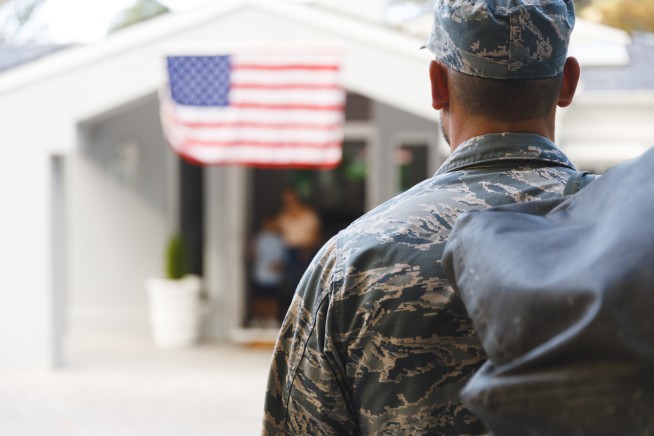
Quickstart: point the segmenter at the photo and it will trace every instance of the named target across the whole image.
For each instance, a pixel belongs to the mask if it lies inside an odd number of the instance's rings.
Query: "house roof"
[[[71,46],[69,45],[48,44],[50,45],[0,45],[0,72],[19,66],[49,55]]]
[[[0,76],[0,119],[16,119],[8,128],[13,136],[20,139],[28,149],[39,144],[54,152],[68,153],[77,146],[77,125],[86,121],[103,117],[130,102],[157,91],[165,82],[164,55],[181,50],[216,51],[239,43],[270,42],[272,34],[279,43],[318,42],[333,44],[343,48],[342,82],[347,89],[423,117],[436,119],[436,114],[431,108],[428,76],[425,67],[430,55],[419,49],[420,41],[377,24],[369,23],[322,8],[279,0],[223,0],[183,13],[166,15],[116,33],[100,43],[72,48],[5,71]],[[15,107],[30,107],[30,117],[20,117]],[[39,119],[40,129],[33,129],[33,119]],[[417,77],[417,80],[402,80],[407,77]]]
[[[344,50],[342,80],[346,89],[428,119],[437,119],[431,107],[429,82],[425,67],[430,55],[426,50],[417,50],[424,38],[382,25],[320,7],[280,0],[223,0],[183,13],[165,15],[114,34],[100,43],[63,50],[4,71],[0,75],[0,119],[12,119],[16,121],[4,125],[2,130],[30,147],[37,143],[53,152],[68,153],[77,146],[77,126],[86,121],[106,116],[121,107],[158,90],[165,82],[164,55],[181,50],[213,51],[232,46],[237,42],[252,42],[271,41],[270,34],[283,43],[322,41],[339,45]],[[609,30],[601,36],[612,40],[628,41],[628,35]],[[30,117],[18,116],[17,108],[29,108]],[[644,51],[652,46],[636,41]],[[34,129],[33,119],[39,119],[40,129]]]
[[[636,33],[632,34],[631,41],[626,47],[629,60],[625,65],[595,65],[584,68],[583,73],[585,91],[623,90],[627,91],[636,90],[654,90],[654,37],[653,33]]]
[[[578,21],[571,45],[571,53],[578,58],[584,69],[584,89],[588,91],[605,91],[654,89],[654,75],[650,74],[654,67],[654,34],[638,32],[631,39],[626,32],[603,25],[582,20]],[[50,45],[0,46],[0,73],[47,56],[71,46],[51,44]],[[416,43],[427,38],[431,24],[431,14],[426,14],[410,21],[393,25],[394,29],[416,39]],[[324,8],[313,6],[320,10]]]

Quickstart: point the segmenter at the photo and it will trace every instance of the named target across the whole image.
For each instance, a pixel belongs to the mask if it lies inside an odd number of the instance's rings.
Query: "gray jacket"
[[[464,404],[482,418],[496,435],[654,435],[654,206],[654,148],[637,160],[618,166],[571,198],[511,205],[467,213],[461,216],[449,238],[442,261],[445,273],[460,295],[473,322],[489,359],[461,392]]]

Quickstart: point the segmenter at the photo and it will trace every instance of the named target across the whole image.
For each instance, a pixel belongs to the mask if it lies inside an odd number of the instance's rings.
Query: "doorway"
[[[341,165],[333,170],[252,169],[250,173],[250,187],[251,191],[247,227],[248,242],[250,246],[264,216],[275,216],[280,212],[282,205],[282,191],[289,186],[297,192],[304,203],[315,211],[319,218],[321,230],[319,240],[319,247],[366,212],[366,186],[368,175],[367,140],[346,140],[343,144],[343,156]],[[252,320],[252,300],[254,285],[253,278],[253,258],[249,255],[246,260],[246,309],[242,324],[247,326]]]

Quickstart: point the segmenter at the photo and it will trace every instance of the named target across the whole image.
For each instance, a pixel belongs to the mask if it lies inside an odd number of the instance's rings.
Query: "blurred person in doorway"
[[[316,252],[320,241],[321,225],[319,217],[315,211],[301,200],[297,191],[291,187],[286,187],[282,192],[282,208],[278,216],[277,220],[286,249],[284,287],[280,300],[281,318],[285,315],[297,286]]]
[[[435,175],[367,213],[324,245],[302,278],[280,331],[271,366],[263,420],[264,434],[486,434],[483,423],[460,403],[459,391],[485,360],[485,354],[461,300],[448,284],[440,262],[446,241],[457,217],[465,211],[532,200],[564,198],[569,180],[577,180],[580,174],[554,143],[556,108],[571,105],[581,71],[576,59],[567,57],[568,42],[575,20],[573,0],[435,0],[431,35],[426,45],[434,57],[429,66],[432,107],[441,112],[441,127],[452,152]]]
[[[260,229],[255,236],[252,246],[253,258],[252,319],[250,323],[250,327],[279,327],[278,315],[279,307],[279,300],[283,279],[285,252],[285,246],[279,231],[275,214],[268,213],[263,216]]]

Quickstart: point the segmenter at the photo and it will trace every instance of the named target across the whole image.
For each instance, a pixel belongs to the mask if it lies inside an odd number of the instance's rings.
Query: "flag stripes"
[[[329,52],[293,52],[231,54],[227,56],[172,56],[168,58],[170,88],[162,93],[162,121],[167,139],[177,152],[191,161],[208,165],[223,164],[236,164],[268,167],[332,168],[340,163],[345,99],[345,93],[339,82],[339,56]]]

